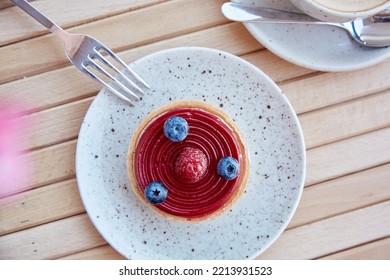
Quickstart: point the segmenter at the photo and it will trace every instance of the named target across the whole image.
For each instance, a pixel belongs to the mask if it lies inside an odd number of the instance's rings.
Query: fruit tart
[[[188,100],[181,100],[168,103],[152,112],[141,122],[135,131],[129,145],[127,162],[128,174],[131,185],[137,197],[152,209],[166,218],[179,221],[196,222],[215,219],[233,207],[245,190],[249,175],[249,160],[247,148],[238,127],[230,117],[220,109],[202,101]]]

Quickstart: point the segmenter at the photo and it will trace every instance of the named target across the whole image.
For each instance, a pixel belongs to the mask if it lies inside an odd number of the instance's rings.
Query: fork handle
[[[44,26],[54,33],[58,35],[60,35],[65,32],[65,31],[36,9],[26,1],[24,0],[11,0],[14,4],[23,10],[39,22]]]

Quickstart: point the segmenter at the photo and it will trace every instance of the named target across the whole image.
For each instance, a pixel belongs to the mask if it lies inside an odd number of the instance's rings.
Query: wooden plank
[[[259,52],[250,53],[241,57],[256,66],[266,74],[272,78],[272,80],[278,83],[282,82],[288,79],[292,79],[309,74],[316,72],[313,70],[301,67],[288,62],[280,58],[272,53],[268,51],[257,51]]]
[[[85,210],[80,198],[75,178],[69,180],[47,186],[43,188],[36,189],[6,198],[0,200],[0,236],[13,232],[26,229],[35,226],[50,222],[85,212]]]
[[[345,249],[375,240],[390,236],[390,215],[388,215],[390,208],[390,201],[382,203],[334,217],[296,228],[284,232],[280,238],[271,247],[258,257],[258,259],[312,259],[331,254],[339,251]]]
[[[106,245],[87,250],[60,258],[60,259],[67,260],[120,260],[124,260],[125,258],[116,251],[109,245]]]
[[[41,110],[83,98],[93,96],[99,89],[99,85],[80,73],[73,65],[63,68],[36,75],[23,79],[0,85],[0,100],[8,100],[8,102],[17,102],[24,101],[29,110],[34,111]],[[237,23],[232,23],[188,34],[143,46],[119,53],[120,57],[127,62],[133,61],[141,57],[157,51],[175,47],[192,46],[200,46],[214,48],[218,49],[239,55],[255,51],[262,48],[255,39],[253,39],[242,25]]]
[[[355,172],[367,169],[372,167],[390,162],[390,127],[337,142],[308,150],[307,155],[307,169],[305,186],[307,186],[343,176]]]
[[[390,102],[390,91],[371,96],[364,99],[342,104],[338,106],[306,114],[300,116],[300,120],[306,137],[306,146],[310,148],[344,138],[349,137],[372,130],[381,128],[390,124],[389,104]],[[76,103],[53,109],[41,114],[34,114],[29,117],[30,129],[22,132],[21,138],[24,139],[25,148],[29,149],[52,144],[69,139],[76,138],[80,123],[92,99],[87,99]],[[31,131],[45,131],[45,134],[34,135]]]
[[[307,152],[307,167],[306,186],[311,185],[346,175],[351,173],[356,172],[389,162],[390,158],[390,128],[387,128],[312,149]],[[76,140],[72,140],[67,142],[29,153],[23,156],[23,160],[33,167],[30,171],[29,182],[12,191],[14,193],[27,190],[36,187],[75,177],[75,170],[74,161],[76,145]],[[7,194],[3,193],[0,197]],[[372,146],[371,143],[377,143]]]
[[[73,66],[70,66],[63,68],[20,80],[0,85],[0,100],[9,103],[24,103],[27,110],[33,112],[56,106],[87,97],[94,96],[99,89],[99,85],[81,73]]]
[[[346,101],[351,99],[368,95],[372,93],[379,92],[390,88],[390,58],[376,65],[359,70],[339,73],[325,73],[287,82],[286,84],[281,84],[281,88],[288,98],[297,112],[302,113],[310,111]]]
[[[13,6],[13,3],[9,0],[0,0],[0,9],[3,9]],[[32,2],[36,0],[31,0],[28,2]]]
[[[339,259],[348,260],[390,260],[390,238],[387,238],[376,241],[346,250],[320,258],[320,259],[331,260],[341,260]]]
[[[345,211],[349,211],[348,209],[358,207],[358,203],[362,203],[362,205],[375,202],[382,199],[379,189],[383,189],[383,182],[389,182],[388,178],[387,165],[382,167],[378,167],[380,170],[371,174],[370,171],[365,171],[364,175],[357,177],[362,179],[362,182],[356,188],[356,193],[352,194],[354,191],[350,185],[359,181],[354,174],[352,178],[341,179],[337,181],[337,185],[333,186],[332,182],[327,182],[310,192],[305,191],[301,206],[304,210],[304,213],[298,215],[300,208],[296,216],[297,217],[303,216],[297,220],[291,223],[297,225],[301,223],[306,223]],[[53,171],[54,167],[45,168],[49,164],[44,164],[37,175],[43,182],[46,178],[53,180],[54,176],[50,172],[63,176],[64,172],[60,170],[65,167],[66,170],[75,163],[73,157],[70,157],[69,160],[57,164],[57,169]],[[57,145],[60,147],[52,146],[61,150],[58,152],[50,151],[57,156],[51,157],[55,165],[57,162],[58,155],[70,153],[65,151],[67,145]],[[348,144],[347,147],[352,147],[355,149],[359,149],[363,147],[357,147],[354,141],[361,144],[360,137],[355,137],[347,140]],[[370,141],[379,143],[375,145],[380,151],[384,148],[380,145],[384,142],[378,142],[376,138],[382,134],[374,133],[370,133]],[[324,189],[326,186],[328,192],[329,191],[335,195],[343,194],[344,199],[340,198],[340,200],[332,199],[333,196],[327,197],[323,195]],[[368,181],[371,177],[374,181],[374,183],[378,181],[380,186],[374,184],[372,188],[365,189],[365,183],[364,179],[367,176]],[[331,213],[325,209],[328,205],[329,202],[334,206],[335,212]],[[341,169],[344,165],[344,163],[336,160],[335,162],[340,164],[335,166]],[[316,210],[320,210],[319,215],[314,217],[311,213],[318,213],[313,210],[313,206]],[[340,185],[349,190],[337,190],[334,188],[341,188]],[[326,154],[331,160],[334,156],[328,153]],[[34,217],[36,213],[32,212],[28,215]],[[75,149],[70,147],[75,143],[70,143],[68,148]],[[352,173],[354,170],[347,170],[348,173]],[[308,170],[312,170],[309,162]],[[318,196],[320,196],[322,200],[317,201]],[[54,217],[58,213],[53,213]],[[335,143],[331,145],[336,145],[339,143]],[[309,190],[316,187],[312,187],[307,190]],[[378,175],[378,179],[374,177]],[[309,196],[305,196],[307,192]],[[53,204],[57,203],[53,200]],[[41,210],[37,209],[38,213]],[[370,191],[374,192],[376,193],[370,193]],[[341,205],[345,203],[346,206]],[[355,201],[356,198],[359,202]],[[365,137],[368,135],[362,135]]]
[[[388,200],[390,200],[390,164],[380,166],[336,179],[324,182],[304,189],[298,208],[288,228],[293,228],[314,222],[318,220],[324,219]]]
[[[73,66],[62,69],[52,71],[43,75],[38,75],[6,84],[0,85],[0,100],[28,100],[28,104],[31,110],[41,110],[49,107],[54,106],[80,98],[91,96],[100,88],[95,83],[80,73]],[[258,47],[254,40],[235,40],[233,45],[226,47],[223,38],[227,38],[231,32],[236,35],[246,33],[240,25],[233,24],[176,38],[172,40],[168,40],[162,43],[153,44],[123,53],[122,58],[126,61],[131,61],[149,53],[162,49],[193,44],[218,48],[230,52],[238,54],[239,50],[248,52]],[[287,86],[282,84],[282,88],[298,113],[303,113],[318,108],[319,104],[325,104],[325,107],[343,101],[347,101],[346,96],[341,101],[339,95],[328,95],[324,94],[316,96],[310,89],[300,91],[301,97],[297,96],[295,89],[300,87],[301,81],[295,81]],[[372,91],[367,92],[355,91],[348,93],[348,98],[351,99],[366,95]],[[377,72],[380,74],[383,68],[371,68],[371,72]],[[208,36],[216,39],[209,44],[205,44]],[[287,63],[280,59],[278,60],[281,66]],[[268,52],[264,52],[264,55],[274,56]],[[293,76],[286,75],[283,79],[288,79]],[[379,86],[376,90],[380,91],[383,86]],[[244,35],[242,39],[251,39]],[[268,72],[271,76],[276,74],[276,73]],[[277,64],[274,70],[277,72]],[[249,62],[254,62],[250,58]],[[72,79],[72,83],[68,82]],[[256,65],[261,68],[261,65]]]
[[[31,107],[37,107],[40,109],[44,106],[58,105],[68,100],[76,99],[78,95],[79,97],[90,96],[95,89],[95,92],[98,88],[94,83],[87,78],[79,74],[78,71],[72,67],[54,71],[47,75],[40,75],[27,79],[3,85],[0,88],[0,96],[5,99],[14,97],[18,100],[23,100],[25,95],[33,96],[35,97],[30,99]],[[376,121],[379,118],[385,119],[389,114],[385,114],[381,117],[376,110],[368,110],[364,113],[376,113]],[[326,126],[314,126],[318,133],[319,128],[328,129],[327,125],[332,125],[333,122],[329,122]],[[309,119],[316,122],[315,118],[303,117],[302,121],[305,130],[305,121]],[[368,123],[365,121],[361,121],[354,126],[350,126],[352,128],[357,125],[361,126]],[[310,139],[307,140],[308,148],[313,146]],[[305,103],[308,101],[303,98],[300,102]],[[317,136],[323,137],[323,134],[317,133]],[[43,80],[48,80],[48,83],[42,83]],[[332,113],[327,112],[326,115],[331,116]],[[326,136],[333,136],[330,132]],[[385,106],[381,106],[382,109],[386,110]],[[344,113],[349,114],[349,111],[344,111]],[[369,117],[367,121],[372,121]],[[350,128],[347,126],[342,126],[345,128]],[[379,128],[381,126],[375,126],[375,128]],[[345,118],[339,118],[338,121]],[[354,112],[359,113],[356,109]]]
[[[31,4],[36,8],[63,28],[67,28],[103,18],[126,12],[133,10],[167,1],[168,0],[139,0],[105,1],[96,2],[96,0],[83,0],[85,1],[71,0],[64,1],[58,0],[41,0]],[[24,12],[19,7],[13,7],[1,12],[2,24],[2,31],[0,34],[0,46],[31,38],[49,32],[46,28],[41,25]]]
[[[75,162],[76,140],[72,140],[67,142],[25,154],[22,157],[21,162],[28,168],[26,178],[22,183],[11,190],[0,189],[0,198],[4,196],[8,196],[12,194],[17,193],[38,187],[65,180],[70,179],[75,177]]]
[[[390,217],[387,213],[390,209],[390,201],[361,209],[304,226],[286,231],[259,259],[309,259],[316,258],[354,246],[389,236],[390,232]],[[107,244],[92,226],[87,216],[83,214],[77,216],[0,237],[0,259],[45,259],[58,258]]]
[[[17,138],[21,144],[23,150],[42,148],[51,145],[67,141],[68,140],[77,138],[82,122],[89,107],[93,99],[94,98],[88,98],[61,106],[56,107],[40,112],[25,116],[22,121],[29,124],[25,129],[19,131]],[[42,132],[37,135],[36,131]]]
[[[390,238],[386,238],[378,241],[371,242],[360,246],[333,254],[323,257],[317,258],[323,260],[390,260]],[[65,260],[124,260],[123,256],[116,251],[109,245],[106,245],[91,249],[78,253],[59,258]]]
[[[215,1],[201,0],[178,0],[174,1],[170,1],[143,9],[130,12],[107,18],[91,23],[69,29],[70,32],[88,34],[95,37],[114,51],[120,51],[136,47],[145,44],[214,26],[227,22],[220,11],[222,0]],[[70,64],[67,59],[61,42],[52,34],[43,36],[2,47],[1,51],[2,63],[5,67],[0,68],[0,83],[32,75],[60,67]],[[144,28],[129,31],[130,23]]]
[[[287,229],[289,229],[342,214],[378,203],[390,199],[390,190],[389,186],[390,178],[390,164],[382,166],[347,176],[310,187],[305,189],[297,211],[294,216]],[[65,257],[67,259],[106,259],[106,257],[110,259],[118,259],[122,256],[108,245],[102,247],[96,248]],[[356,253],[347,251],[339,253],[341,255],[330,255],[329,258],[348,258],[348,256],[356,258]],[[359,250],[360,256],[373,256],[373,258],[380,258],[380,252],[366,252],[366,250]]]
[[[376,94],[350,102],[346,102],[336,106],[328,107],[327,108],[300,115],[299,118],[305,138],[305,142],[308,149],[333,142],[360,134],[390,126],[390,90],[379,94]]]
[[[364,133],[382,128],[390,125],[390,90],[388,92],[374,95],[364,98],[322,110],[300,115],[299,118],[305,137],[306,145],[308,149]],[[73,139],[77,137],[82,121],[89,106],[93,98],[89,98],[29,115],[23,118],[25,123],[30,125],[19,133],[19,137],[24,149],[34,149],[39,148]],[[37,135],[35,131],[40,131],[44,132]]]
[[[16,183],[12,186],[2,186],[0,189],[0,199],[8,197],[12,195],[46,185],[70,179],[75,177],[75,165],[74,163],[75,159],[76,141],[73,140],[62,144],[50,147],[46,149],[39,150],[38,152],[33,152],[22,155],[18,160],[20,161],[20,168],[22,169],[22,173],[14,175],[19,177],[13,179]]]
[[[86,214],[83,214],[46,224],[22,231],[0,237],[0,259],[51,259],[60,257],[106,244],[105,240],[101,236],[94,227]]]
[[[334,180],[328,181],[305,189],[297,211],[289,225],[288,228],[292,228],[361,208],[390,199],[390,190],[389,186],[390,178],[390,164],[386,164],[372,169],[357,173]],[[57,220],[72,215],[84,212],[84,208],[80,199],[76,182],[73,178],[72,180],[62,182],[36,189],[16,195],[8,199],[0,200],[0,235],[24,229],[47,222]]]
[[[44,168],[45,164],[43,164],[41,168],[35,164],[32,165],[36,165],[34,178],[29,182],[33,184],[29,188],[33,188],[35,184],[39,185],[46,184],[46,180],[52,180],[57,181],[64,177],[70,176],[74,176],[73,169],[74,171],[74,161],[73,157],[75,146],[74,140],[70,143],[66,143],[63,145],[56,146],[45,149],[32,153],[30,157],[32,162],[36,163],[40,163],[42,159],[45,159],[45,155],[49,155],[54,159],[53,164],[59,159],[62,159],[62,164],[60,165],[66,169],[62,173],[59,168],[54,169],[57,171],[54,175],[52,172],[48,173],[48,171],[52,171]],[[353,179],[356,175],[352,176],[353,185],[356,185],[364,191],[365,189],[365,184],[369,182],[367,179],[374,180],[379,184],[382,178],[384,183],[390,180],[385,176],[389,173],[381,173],[381,170],[385,170],[386,166],[378,169],[376,172],[378,172],[381,174],[373,175],[374,176],[365,175],[361,178],[356,174],[357,181]],[[324,186],[335,183],[336,185],[341,184],[346,184],[342,182],[349,182],[349,179],[346,178],[339,181],[337,180],[334,182],[325,183]],[[354,197],[353,194],[360,194],[360,192],[356,192],[352,189],[349,189],[350,194],[347,196],[351,198]],[[373,161],[373,166],[377,163],[375,160],[375,155],[383,153],[373,151],[369,154],[372,154],[374,158]],[[62,129],[57,129],[57,131],[65,131],[66,135],[71,132],[64,127],[60,128]],[[358,150],[363,150],[364,153],[364,148],[354,147],[355,145],[346,144],[347,147],[353,147]],[[319,196],[322,196],[322,189],[320,186],[317,190],[312,192],[319,193]],[[59,120],[58,115],[50,115],[51,117],[47,119]],[[68,106],[63,106],[64,112],[69,112]],[[316,151],[310,150],[308,153],[310,158],[312,153],[316,153]],[[314,167],[309,163],[307,168],[310,170]],[[371,187],[373,188],[377,187],[381,188],[385,187],[382,185],[378,185]],[[338,169],[343,168],[343,166],[336,165],[335,168]],[[316,212],[320,209],[316,209],[317,211],[310,211],[307,213],[312,213]],[[67,155],[70,154],[70,156],[66,156],[66,159],[63,159],[63,155]],[[322,160],[326,162],[327,157],[323,157]],[[320,163],[318,168],[323,168],[322,164]],[[346,206],[349,204],[342,203],[341,206]],[[331,152],[333,149],[332,146],[328,148]],[[54,127],[52,133],[55,133],[56,129]],[[334,210],[337,210],[336,206],[331,208]],[[349,139],[347,142],[350,143],[354,143]],[[355,152],[351,149],[350,153],[352,154]],[[74,133],[77,134],[78,126]],[[340,143],[335,143],[336,148]],[[355,170],[351,170],[348,172],[355,172]],[[319,176],[316,172],[314,176]],[[370,192],[365,195],[370,196]],[[330,160],[333,158],[331,153]],[[80,123],[83,114],[81,114]],[[45,163],[50,160],[46,159]],[[383,193],[383,188],[382,191],[377,193]],[[321,151],[324,147],[320,147]],[[360,168],[364,168],[364,164],[363,166]],[[322,179],[326,181],[326,178]],[[327,188],[326,191],[330,191]],[[386,157],[383,159],[386,160]],[[351,164],[347,164],[348,166]],[[313,190],[309,190],[310,192]]]

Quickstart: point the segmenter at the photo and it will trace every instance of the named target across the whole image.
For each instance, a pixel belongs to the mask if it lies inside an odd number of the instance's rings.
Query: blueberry
[[[178,116],[173,116],[165,121],[164,126],[164,133],[167,138],[174,142],[178,142],[182,141],[186,138],[188,134],[189,128],[187,121],[183,118]]]
[[[166,199],[168,194],[168,190],[165,185],[164,186],[161,182],[153,181],[147,185],[144,191],[145,196],[148,201],[154,204],[158,204],[164,202]]]
[[[217,166],[217,173],[223,178],[228,180],[232,180],[236,178],[238,176],[239,170],[239,164],[237,160],[236,159],[229,156],[225,156],[220,159]]]

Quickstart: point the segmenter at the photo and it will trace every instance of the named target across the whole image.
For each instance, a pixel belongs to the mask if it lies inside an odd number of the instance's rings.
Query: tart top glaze
[[[136,194],[149,206],[151,202],[144,198],[145,189],[151,182],[158,182],[164,185],[168,190],[168,194],[164,202],[150,205],[163,215],[188,221],[206,219],[226,210],[237,197],[241,195],[245,186],[248,174],[248,163],[246,149],[240,134],[232,121],[220,110],[200,101],[182,101],[170,103],[166,108],[161,108],[155,113],[145,119],[145,122],[140,124],[140,131],[136,131],[129,146],[129,176]],[[164,132],[164,124],[172,118],[184,119],[188,125],[188,133],[182,141],[171,141]],[[237,160],[239,168],[237,177],[230,179],[222,178],[217,171],[217,166],[220,160],[225,157],[230,157]]]

